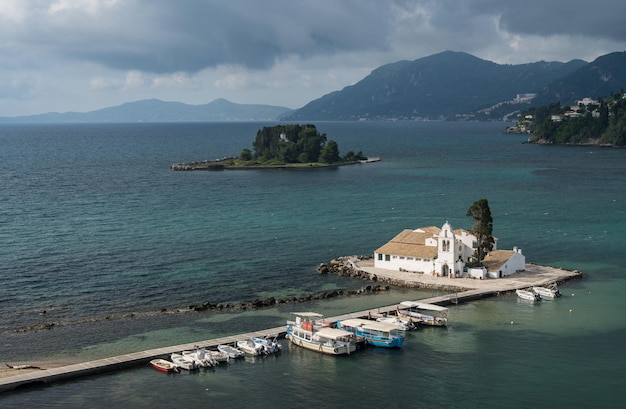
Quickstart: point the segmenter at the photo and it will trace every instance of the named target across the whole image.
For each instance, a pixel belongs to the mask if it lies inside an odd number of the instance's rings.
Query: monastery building
[[[493,249],[483,260],[483,267],[473,268],[466,268],[466,265],[475,253],[477,246],[477,240],[475,236],[466,230],[460,229],[454,230],[447,221],[441,228],[433,226],[420,228],[413,230],[405,229],[387,243],[374,251],[374,260],[376,268],[414,272],[445,277],[500,278],[525,269],[525,257],[520,249],[516,247],[511,250],[498,250],[495,237]]]

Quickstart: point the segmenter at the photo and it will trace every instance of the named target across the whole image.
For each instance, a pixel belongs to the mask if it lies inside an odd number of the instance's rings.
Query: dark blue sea
[[[451,307],[449,328],[423,329],[409,334],[404,346],[396,350],[367,349],[349,357],[323,356],[287,345],[278,357],[250,359],[195,374],[165,375],[148,366],[0,394],[0,407],[107,408],[111,407],[334,408],[358,406],[398,408],[502,408],[555,407],[614,408],[623,406],[623,380],[626,375],[626,282],[623,265],[626,222],[626,150],[594,147],[524,145],[525,135],[503,135],[505,123],[401,122],[316,122],[318,130],[337,142],[342,154],[350,150],[383,158],[377,163],[304,171],[270,170],[203,172],[175,172],[168,169],[172,163],[234,156],[252,146],[257,130],[272,123],[0,125],[0,364],[71,363],[283,325],[291,311],[311,310],[332,315],[436,295],[433,291],[392,288],[385,292],[244,311],[189,312],[189,305],[299,296],[334,289],[359,289],[369,282],[316,273],[318,264],[343,255],[368,255],[403,229],[451,223],[454,228],[472,228],[465,211],[477,199],[488,198],[500,248],[521,247],[529,262],[583,271],[585,278],[561,285],[562,298],[532,306],[510,294]]]

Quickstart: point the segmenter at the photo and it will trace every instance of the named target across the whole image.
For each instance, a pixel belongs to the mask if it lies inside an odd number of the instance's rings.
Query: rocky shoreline
[[[220,159],[200,161],[175,163],[170,166],[170,170],[177,171],[210,171],[233,170],[248,170],[287,169],[291,169],[298,170],[302,169],[333,168],[348,165],[377,162],[381,160],[379,157],[372,157],[362,161],[341,162],[328,164],[324,163],[309,163],[287,164],[268,165],[256,164],[250,164],[244,165],[240,164],[236,164],[238,157],[225,157]]]
[[[373,281],[401,287],[407,287],[425,289],[432,289],[447,292],[455,292],[469,290],[472,288],[455,285],[450,285],[438,283],[426,283],[414,280],[407,280],[379,275],[375,273],[368,272],[358,267],[357,264],[360,261],[372,260],[372,256],[346,256],[330,260],[328,263],[322,263],[317,269],[319,273],[324,274],[332,273],[336,275]]]

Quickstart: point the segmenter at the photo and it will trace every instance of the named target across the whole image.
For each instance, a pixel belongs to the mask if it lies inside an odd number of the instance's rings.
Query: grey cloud
[[[62,26],[43,21],[37,30],[38,35],[44,36],[56,53],[75,59],[92,61],[112,68],[140,70],[159,73],[179,71],[193,72],[223,64],[239,65],[255,69],[269,68],[277,59],[290,55],[303,57],[338,53],[344,51],[385,49],[390,20],[388,6],[375,0],[326,1],[306,2],[279,0],[252,1],[238,0],[185,0],[177,2],[166,0],[138,0],[130,3],[120,3],[120,9],[110,10],[98,20],[86,21],[68,19]]]
[[[534,0],[519,1],[477,0],[474,9],[475,13],[487,13],[499,16],[501,28],[512,33],[544,36],[559,35],[589,37],[594,37],[617,41],[626,41],[626,26],[623,21],[626,11],[626,2],[619,0],[580,0],[556,1]]]
[[[626,26],[620,20],[626,11],[626,2],[619,0],[524,1],[476,0],[330,0],[304,1],[281,0],[125,0],[111,7],[101,6],[97,15],[74,8],[50,15],[43,5],[49,2],[34,3],[22,24],[0,25],[0,35],[26,54],[30,50],[31,56],[96,63],[114,69],[167,73],[179,71],[194,72],[221,65],[238,65],[252,69],[268,69],[277,61],[293,55],[304,59],[360,52],[381,54],[390,50],[404,58],[421,57],[405,50],[437,51],[456,49],[470,52],[483,49],[493,43],[496,25],[513,34],[534,34],[540,36],[560,34],[585,36],[626,41]]]

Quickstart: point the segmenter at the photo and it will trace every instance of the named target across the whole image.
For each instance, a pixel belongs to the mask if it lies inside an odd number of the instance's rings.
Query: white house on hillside
[[[375,267],[384,269],[399,270],[450,277],[462,277],[469,276],[477,278],[496,278],[505,276],[525,269],[525,258],[520,249],[506,250],[497,250],[497,239],[492,250],[483,261],[485,268],[471,269],[466,269],[465,265],[474,253],[477,246],[477,238],[467,231],[461,229],[453,230],[447,221],[441,229],[434,226],[419,228],[415,230],[406,229],[374,252]]]

